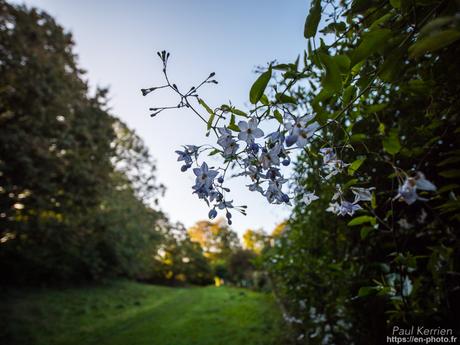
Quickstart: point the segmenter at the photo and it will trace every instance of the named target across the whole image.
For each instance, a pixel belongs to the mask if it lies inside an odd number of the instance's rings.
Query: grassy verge
[[[236,288],[224,287],[169,288],[129,282],[114,282],[104,286],[56,290],[10,291],[5,294],[0,309],[0,315],[3,325],[0,335],[3,345],[56,345],[60,344],[137,345],[147,344],[178,345],[216,345],[220,344],[231,345],[283,344],[281,317],[271,295]]]

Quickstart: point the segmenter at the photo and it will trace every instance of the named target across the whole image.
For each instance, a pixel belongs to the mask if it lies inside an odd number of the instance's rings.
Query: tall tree
[[[245,249],[252,251],[257,254],[260,254],[265,247],[266,246],[267,246],[269,242],[269,238],[266,233],[263,232],[263,230],[257,230],[247,229],[243,235],[243,244]]]
[[[224,219],[218,219],[217,221],[213,222],[205,220],[197,222],[195,225],[188,229],[188,233],[192,241],[199,243],[203,249],[206,256],[212,260],[224,260],[229,257],[233,250],[240,246],[238,236],[226,223]]]
[[[94,278],[113,273],[132,275],[140,274],[152,263],[151,254],[160,238],[155,224],[163,215],[150,209],[161,189],[155,179],[155,164],[142,140],[124,124],[109,114],[105,104],[106,90],[98,90],[94,96],[89,96],[87,84],[83,80],[83,71],[77,66],[72,37],[47,14],[38,10],[9,4],[0,0],[0,258],[4,269],[3,278],[10,280],[45,280]]]

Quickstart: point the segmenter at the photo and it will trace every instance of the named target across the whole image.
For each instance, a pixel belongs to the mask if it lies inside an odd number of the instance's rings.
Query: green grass
[[[18,291],[4,293],[0,310],[2,325],[0,332],[3,345],[56,345],[60,344],[137,345],[149,344],[174,345],[217,345],[221,344],[232,345],[282,344],[282,324],[279,312],[271,295],[242,289],[227,287],[208,287],[176,288],[162,287],[131,282],[115,282],[99,287],[77,288],[60,290]]]

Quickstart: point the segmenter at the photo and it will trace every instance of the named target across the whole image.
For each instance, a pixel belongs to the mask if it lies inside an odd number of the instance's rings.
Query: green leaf
[[[249,96],[251,104],[255,104],[261,99],[268,84],[272,75],[272,67],[270,66],[268,70],[260,75],[256,81],[255,81],[250,90],[250,94]]]
[[[393,128],[392,130],[391,128],[389,135],[385,138],[383,140],[383,147],[385,151],[392,155],[394,155],[398,153],[399,152],[401,148],[399,138],[399,134],[397,129]]]
[[[239,127],[235,124],[235,116],[233,113],[231,116],[229,126],[228,124],[227,128],[233,131],[238,132],[240,131]]]
[[[372,209],[376,209],[377,207],[377,205],[376,196],[374,192],[372,192],[371,205]]]
[[[283,123],[283,117],[280,112],[276,109],[275,109],[273,113],[274,116],[277,121],[281,124]]]
[[[339,69],[342,74],[348,74],[350,70],[350,58],[346,55],[336,55],[332,57],[337,65],[338,65]]]
[[[420,29],[420,38],[424,37],[434,32],[441,30],[443,26],[447,26],[447,25],[455,23],[455,19],[456,20],[454,16],[444,16],[442,17],[437,17],[429,22]]]
[[[398,78],[402,69],[404,68],[404,54],[405,52],[402,48],[397,50],[393,50],[385,59],[383,63],[380,68],[380,70],[378,74],[380,78],[384,81],[391,82]]]
[[[371,287],[367,286],[369,287],[362,287],[359,289],[358,296],[360,297],[364,297],[375,294],[379,291],[379,288],[377,287]]]
[[[433,52],[445,47],[460,39],[460,31],[453,29],[446,29],[448,30],[439,31],[431,34],[431,35],[418,39],[409,49],[409,58],[417,58],[429,52]]]
[[[351,164],[348,168],[348,173],[350,176],[354,175],[354,174],[359,168],[365,160],[365,158],[361,158],[363,159],[358,159],[351,163]]]
[[[217,149],[213,149],[208,155],[208,156],[212,156],[220,152],[223,152]]]
[[[438,190],[438,194],[439,192],[440,194],[446,192],[456,189],[460,188],[460,185],[456,184],[448,184],[450,185],[446,185],[442,187]]]
[[[434,208],[439,209],[440,209],[442,214],[450,212],[458,212],[456,211],[460,210],[460,201],[456,200],[452,200]]]
[[[288,95],[286,95],[282,93],[277,93],[275,96],[276,100],[280,103],[285,104],[287,103],[296,104],[297,102],[295,98]]]
[[[321,17],[321,1],[319,0],[315,0],[312,4],[310,11],[307,17],[305,22],[304,33],[304,37],[308,39],[315,36]]]
[[[381,50],[385,45],[388,41],[391,36],[391,30],[387,29],[377,29],[364,34],[362,40],[356,49],[352,52],[351,57],[351,67],[364,60],[373,54]]]
[[[401,1],[399,0],[390,0],[390,2],[391,6],[395,8],[396,9],[400,9],[401,5]]]
[[[361,13],[363,13],[369,10],[375,6],[373,2],[368,0],[353,0],[352,2],[351,0],[351,5],[350,12],[354,14]]]
[[[373,30],[378,29],[387,21],[392,18],[394,18],[394,13],[387,13],[382,16],[374,21],[370,26],[370,30]]]
[[[364,61],[362,61],[360,62],[355,65],[350,64],[351,68],[351,74],[352,76],[356,76],[360,71],[363,65],[364,65]]]
[[[352,179],[346,183],[345,184],[342,188],[343,190],[344,191],[348,189],[350,187],[358,183],[359,182],[358,179]]]
[[[232,108],[231,107],[230,112],[238,116],[247,117],[249,116],[244,112],[240,110],[235,108]]]
[[[437,164],[439,167],[451,164],[455,164],[460,163],[460,156],[453,156],[444,160]]]
[[[330,56],[324,53],[321,53],[320,56],[321,61],[324,66],[326,71],[325,75],[322,80],[323,92],[327,94],[327,95],[331,95],[336,92],[342,89],[342,82],[341,75],[338,63],[337,64],[338,58],[337,56]]]
[[[212,127],[213,122],[215,117],[215,113],[213,111],[202,99],[198,98],[198,101],[201,106],[203,106],[210,115],[210,116],[207,123],[207,130],[209,131]]]
[[[382,103],[378,104],[374,104],[367,107],[367,112],[371,113],[375,113],[381,111],[387,107],[388,105],[388,103]]]
[[[373,228],[369,226],[365,226],[361,228],[360,232],[360,236],[363,241],[369,234],[373,229]]]
[[[260,101],[263,105],[268,106],[270,103],[266,95],[264,93],[260,99]]]
[[[211,115],[215,114],[214,113],[213,111],[202,99],[198,98],[198,101],[201,106]]]
[[[350,137],[350,141],[353,142],[361,142],[369,138],[368,137],[366,134],[360,133],[356,133],[358,134],[354,134]]]
[[[367,223],[371,223],[373,226],[376,222],[375,217],[363,215],[365,216],[360,216],[353,219],[346,225],[351,226],[355,226]]]
[[[293,68],[295,68],[295,65],[293,64],[280,64],[273,66],[273,69],[283,71],[288,71],[292,69]]]
[[[438,174],[441,176],[447,178],[459,178],[460,176],[460,170],[446,170],[448,171],[443,171]]]
[[[348,105],[352,100],[355,96],[356,91],[356,87],[354,85],[350,85],[344,89],[342,98],[343,100],[344,105]]]
[[[344,32],[346,29],[346,23],[342,22],[332,22],[321,30],[320,31],[320,32],[325,34],[330,33],[337,33]]]

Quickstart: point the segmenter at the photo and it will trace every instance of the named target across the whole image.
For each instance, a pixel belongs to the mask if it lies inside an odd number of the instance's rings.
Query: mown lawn
[[[1,344],[6,345],[55,345],[59,344],[138,345],[148,344],[175,345],[231,345],[284,344],[282,321],[272,296],[268,294],[230,287],[206,287],[176,288],[162,287],[131,282],[113,282],[104,286],[55,290],[8,291],[3,293],[0,314],[2,325],[0,332]]]

